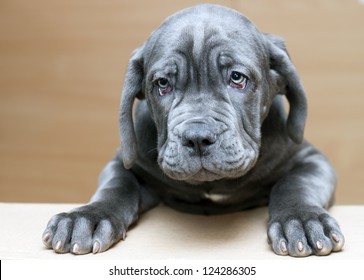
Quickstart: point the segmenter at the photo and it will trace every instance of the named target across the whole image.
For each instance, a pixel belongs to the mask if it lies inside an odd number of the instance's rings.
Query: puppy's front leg
[[[158,203],[158,198],[152,193],[148,192],[138,180],[135,174],[131,171],[125,169],[120,158],[117,156],[108,163],[100,175],[99,182],[99,188],[92,198],[89,204],[75,209],[68,213],[61,213],[52,217],[47,226],[43,234],[43,242],[46,247],[51,248],[58,253],[65,253],[70,252],[76,254],[97,253],[105,251],[121,239],[125,238],[128,227],[137,220],[139,213],[144,211]]]
[[[292,170],[273,187],[270,200],[269,207],[270,217],[268,227],[268,236],[275,253],[280,255],[303,256],[307,256],[312,254],[321,255],[326,255],[332,252],[341,250],[344,244],[344,237],[335,219],[326,210],[331,204],[336,182],[335,174],[330,164],[323,155],[311,147],[307,147],[297,155],[299,161]]]

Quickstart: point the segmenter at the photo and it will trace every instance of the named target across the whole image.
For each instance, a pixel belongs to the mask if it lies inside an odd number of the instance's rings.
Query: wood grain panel
[[[119,144],[117,121],[120,91],[127,62],[131,52],[144,41],[166,16],[180,9],[201,2],[197,1],[133,1],[101,0],[89,1],[1,0],[0,5],[0,201],[39,202],[86,202],[97,187],[97,176],[104,165],[113,155]],[[363,154],[364,82],[364,6],[353,0],[349,1],[291,1],[287,0],[271,1],[258,0],[252,1],[214,1],[241,10],[263,31],[280,35],[286,39],[289,51],[300,73],[309,97],[309,116],[306,134],[308,138],[327,154],[337,168],[340,182],[336,198],[339,203],[364,203],[364,191],[362,187],[364,164]]]

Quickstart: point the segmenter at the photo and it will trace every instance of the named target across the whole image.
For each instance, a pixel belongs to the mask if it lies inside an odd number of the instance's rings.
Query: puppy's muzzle
[[[182,146],[186,148],[191,156],[203,156],[208,155],[216,142],[218,137],[217,130],[213,125],[206,123],[202,121],[193,121],[192,123],[186,124],[185,130],[183,131],[181,139],[182,143]]]

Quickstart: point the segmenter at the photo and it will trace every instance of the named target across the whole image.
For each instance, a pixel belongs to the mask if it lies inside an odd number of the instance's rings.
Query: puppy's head
[[[137,142],[133,128],[132,109],[135,98],[146,98],[150,112],[158,131],[158,163],[165,174],[174,179],[195,183],[242,176],[254,166],[258,158],[261,139],[261,125],[268,113],[273,99],[278,94],[285,94],[290,104],[290,110],[287,121],[287,133],[297,144],[302,141],[306,115],[306,98],[297,73],[288,56],[282,40],[275,36],[263,34],[244,16],[233,10],[213,5],[200,5],[182,11],[169,17],[133,55],[129,62],[122,94],[120,117],[120,127],[123,158],[125,167],[130,168],[137,156]]]

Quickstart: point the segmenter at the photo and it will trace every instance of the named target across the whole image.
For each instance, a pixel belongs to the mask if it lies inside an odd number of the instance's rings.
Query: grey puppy
[[[70,212],[56,215],[49,222],[43,236],[44,245],[59,253],[71,252],[75,254],[96,253],[103,252],[120,240],[125,238],[128,227],[136,221],[141,213],[162,202],[181,211],[203,214],[227,213],[269,204],[268,238],[275,254],[292,256],[325,255],[341,250],[344,244],[344,238],[337,223],[326,210],[332,204],[336,181],[335,172],[326,158],[303,138],[307,109],[305,93],[296,70],[287,53],[283,40],[275,36],[262,33],[245,17],[236,11],[219,6],[205,4],[183,10],[167,18],[142,46],[135,50],[129,62],[122,93],[120,115],[121,148],[100,174],[99,187],[89,203]],[[283,94],[287,98],[290,106],[288,117],[283,106]],[[136,98],[140,100],[135,107],[134,116],[132,108]]]

